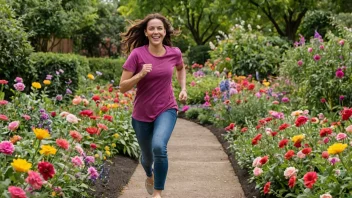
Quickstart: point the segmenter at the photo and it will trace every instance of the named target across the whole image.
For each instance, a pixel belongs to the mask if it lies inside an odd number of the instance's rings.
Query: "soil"
[[[265,198],[268,196],[262,196],[257,188],[256,190],[255,187],[255,183],[249,183],[248,180],[250,176],[248,173],[248,170],[242,169],[238,164],[233,153],[230,152],[227,148],[229,147],[229,143],[223,138],[222,134],[225,134],[226,132],[224,129],[220,128],[216,128],[215,126],[206,124],[200,124],[197,120],[193,119],[189,119],[185,118],[184,113],[180,111],[178,117],[181,118],[194,122],[205,127],[211,131],[217,138],[218,140],[221,144],[230,161],[235,172],[240,182],[242,188],[246,197],[249,198]]]
[[[138,159],[133,159],[126,156],[118,155],[114,157],[109,161],[107,160],[103,167],[103,171],[101,174],[102,177],[96,180],[95,184],[90,187],[95,190],[89,193],[92,197],[101,198],[114,198],[119,197],[120,193],[124,186],[128,183],[138,164]]]

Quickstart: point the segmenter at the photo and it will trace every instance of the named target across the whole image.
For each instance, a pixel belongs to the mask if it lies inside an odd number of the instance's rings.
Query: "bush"
[[[58,94],[65,94],[68,87],[73,93],[77,90],[80,83],[82,83],[85,78],[79,76],[86,76],[89,72],[89,66],[88,61],[85,57],[76,55],[68,54],[46,53],[33,53],[31,56],[31,60],[33,63],[35,70],[37,74],[37,78],[35,78],[30,82],[37,81],[43,81],[48,74],[53,76],[51,87],[49,85],[47,90],[50,96],[54,96]]]
[[[289,79],[293,85],[290,90],[293,95],[301,99],[300,103],[303,105],[308,105],[309,108],[313,110],[318,110],[327,107],[332,110],[337,106],[341,104],[346,105],[352,105],[352,98],[351,94],[352,90],[352,71],[349,66],[352,64],[352,59],[350,55],[351,50],[352,36],[351,32],[344,39],[337,37],[331,34],[327,34],[329,42],[324,42],[318,38],[312,39],[310,43],[306,43],[295,48],[293,48],[287,51],[284,61],[280,69],[280,75],[285,78]]]
[[[190,108],[187,112],[186,110],[185,117],[188,119],[197,119],[200,114],[200,112],[203,110],[200,108]]]
[[[222,72],[225,67],[234,74],[246,76],[250,74],[254,76],[258,73],[259,75],[265,77],[271,74],[277,74],[278,66],[282,62],[281,55],[282,53],[288,46],[287,42],[277,37],[267,37],[258,31],[246,31],[242,26],[238,25],[234,27],[229,35],[226,39],[219,41],[218,46],[214,50],[210,52],[211,58],[211,62],[215,65],[217,70]]]
[[[125,60],[125,58],[112,59],[104,58],[89,58],[89,66],[91,71],[94,72],[98,71],[102,73],[103,75],[99,78],[101,79],[109,82],[112,80],[113,80],[118,83],[119,83],[120,78],[122,73],[122,65],[124,64]]]
[[[210,52],[210,47],[207,45],[198,45],[200,46],[195,46],[190,48],[190,51],[188,55],[188,63],[191,64],[196,63],[200,64],[204,64],[209,58],[210,60],[209,50]]]
[[[21,76],[26,82],[30,82],[29,80],[37,76],[36,75],[29,61],[29,56],[32,52],[32,48],[27,40],[28,36],[26,32],[23,29],[20,22],[14,19],[14,14],[12,10],[6,4],[3,0],[0,0],[0,79],[15,79],[16,76]],[[13,88],[13,82],[9,82],[9,86]],[[27,86],[27,90],[29,90],[29,86]]]
[[[333,15],[329,12],[327,12],[320,10],[315,10],[317,11],[312,11],[308,12],[304,19],[300,28],[300,31],[303,36],[309,38],[315,35],[315,31],[318,31],[323,38],[324,38],[327,32],[333,28],[332,23],[331,16]]]

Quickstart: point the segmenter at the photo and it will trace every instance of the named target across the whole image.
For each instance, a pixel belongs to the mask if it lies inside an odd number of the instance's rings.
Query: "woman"
[[[168,20],[163,16],[159,14],[150,14],[130,28],[127,32],[123,34],[123,46],[126,52],[130,54],[123,66],[123,70],[120,82],[120,91],[123,93],[131,89],[137,84],[137,89],[132,117],[132,124],[136,134],[141,150],[141,163],[146,173],[145,185],[148,193],[155,198],[160,198],[165,182],[168,169],[167,144],[176,123],[178,107],[173,93],[172,82],[173,69],[176,67],[176,73],[178,81],[181,87],[181,91],[179,95],[179,100],[184,103],[187,99],[186,86],[186,73],[183,63],[181,51],[177,47],[172,47],[171,36],[176,34]]]

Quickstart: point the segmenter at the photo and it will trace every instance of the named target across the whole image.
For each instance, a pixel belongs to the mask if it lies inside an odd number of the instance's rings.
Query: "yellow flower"
[[[95,78],[92,74],[88,74],[87,77],[92,80],[96,79]]]
[[[32,164],[27,162],[25,159],[13,159],[13,163],[11,163],[12,167],[16,170],[14,171],[21,172],[28,172],[28,171],[32,166]]]
[[[109,156],[111,155],[110,151],[105,151],[106,155]]]
[[[46,85],[50,85],[51,83],[51,81],[49,80],[45,80],[42,82]]]
[[[35,89],[40,89],[41,88],[41,84],[38,82],[33,82],[32,85],[32,87],[37,88]]]
[[[297,135],[293,137],[292,136],[292,140],[294,143],[301,142],[305,137],[305,135]]]
[[[105,146],[104,148],[107,152],[108,150],[109,152],[110,148],[109,146]]]
[[[50,134],[49,134],[48,130],[39,128],[33,128],[33,130],[35,134],[37,139],[41,140],[46,138],[50,138]]]
[[[270,86],[270,82],[263,82],[263,85],[267,87]]]
[[[94,154],[95,158],[99,158],[100,157],[99,154],[95,154],[95,156]]]
[[[330,146],[329,146],[328,150],[327,150],[329,154],[338,154],[344,151],[348,145],[346,144],[338,143],[336,143],[334,144]]]
[[[116,133],[112,136],[117,139],[118,137],[119,139],[119,135],[120,134]]]
[[[106,160],[106,156],[104,156],[103,159]]]
[[[53,147],[49,145],[42,145],[41,147],[40,154],[47,155],[45,156],[50,155],[55,155],[57,151],[58,150]]]
[[[117,146],[115,145],[117,144],[113,143],[110,145],[114,148]]]
[[[56,196],[56,192],[54,190],[51,195],[54,197]]]

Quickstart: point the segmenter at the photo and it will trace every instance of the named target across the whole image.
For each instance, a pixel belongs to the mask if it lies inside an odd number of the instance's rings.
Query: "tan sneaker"
[[[154,180],[152,183],[148,182],[148,177],[145,181],[145,186],[148,193],[148,194],[152,195],[153,194],[154,186]]]

